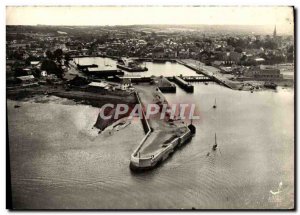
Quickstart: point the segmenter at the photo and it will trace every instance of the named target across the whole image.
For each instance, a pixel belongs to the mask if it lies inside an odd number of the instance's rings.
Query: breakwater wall
[[[145,118],[145,113],[143,109],[142,110],[142,122],[144,130],[146,134],[137,147],[131,155],[130,162],[130,169],[134,171],[141,171],[151,169],[153,168],[169,157],[169,155],[173,153],[177,147],[178,147],[188,142],[192,137],[195,132],[195,130],[189,128],[192,126],[194,128],[192,125],[189,126],[185,128],[186,130],[183,134],[179,136],[175,136],[173,140],[166,145],[166,146],[162,148],[158,148],[158,149],[154,154],[148,155],[141,155],[140,151],[143,146],[146,142],[150,140],[151,135],[156,135],[152,133],[155,132],[150,126],[148,119]],[[136,91],[135,95],[138,102],[141,106],[143,105],[141,101],[140,97]],[[150,142],[150,144],[157,144],[158,143],[154,143]]]
[[[188,129],[184,134],[180,136],[175,138],[165,147],[160,150],[156,153],[150,156],[146,156],[140,155],[139,150],[149,137],[152,133],[149,133],[145,136],[141,142],[139,147],[135,150],[135,154],[132,154],[130,164],[130,168],[135,171],[139,171],[151,169],[158,165],[165,160],[179,147],[186,143],[192,138],[192,134],[190,130]]]
[[[140,104],[140,105],[142,112],[142,116],[141,120],[143,127],[144,131],[146,134],[150,132],[151,132],[151,128],[147,119],[146,118],[145,113],[143,107],[143,105],[141,101],[140,97],[136,91],[135,92],[134,94],[138,104]]]
[[[110,76],[123,76],[125,73],[123,71],[119,70],[103,70],[89,71],[88,69],[83,71],[86,75],[90,76],[94,76],[100,78],[104,78]]]

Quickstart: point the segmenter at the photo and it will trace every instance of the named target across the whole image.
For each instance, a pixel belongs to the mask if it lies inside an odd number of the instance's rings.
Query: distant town
[[[293,64],[294,58],[294,50],[293,35],[280,35],[274,25],[274,31],[267,35],[259,35],[245,32],[239,33],[214,32],[208,33],[195,30],[191,31],[187,29],[164,30],[163,26],[156,27],[146,26],[122,26],[82,27],[28,26],[7,26],[7,37],[6,50],[7,54],[6,65],[8,84],[15,83],[15,78],[22,76],[21,80],[27,80],[29,74],[38,79],[47,73],[48,79],[62,78],[70,67],[69,62],[73,57],[94,57],[99,56],[117,59],[124,57],[144,61],[156,61],[160,62],[182,60],[194,60],[199,62],[197,69],[201,70],[200,65],[214,67],[220,71],[220,75],[224,76],[228,82],[253,80],[258,81],[283,82],[283,78],[278,65],[286,64]],[[291,85],[290,81],[284,81],[284,85]]]

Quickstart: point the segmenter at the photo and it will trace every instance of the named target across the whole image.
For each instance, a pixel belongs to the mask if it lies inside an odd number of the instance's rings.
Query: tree
[[[30,66],[30,62],[33,61],[37,61],[41,60],[37,57],[33,56],[29,56],[25,61],[25,65]]]
[[[289,62],[293,62],[294,61],[294,57],[293,53],[288,53],[287,56],[287,61]]]
[[[247,56],[245,55],[243,55],[240,60],[241,62],[245,62],[247,60]]]
[[[54,56],[57,60],[58,61],[60,61],[62,58],[63,53],[62,49],[56,49],[53,54]]]
[[[58,67],[56,63],[54,61],[50,60],[44,60],[41,65],[41,70],[43,70],[47,71],[48,74],[54,74],[58,77],[62,77],[63,71],[60,67]]]
[[[28,75],[27,71],[22,69],[23,68],[16,68],[15,71],[14,75],[16,76],[14,77],[24,76]]]
[[[41,74],[41,71],[37,68],[35,68],[32,72],[32,76],[33,74],[35,78],[40,78]]]
[[[65,55],[65,59],[66,61],[70,61],[71,59],[70,55],[67,53]]]
[[[12,59],[22,60],[23,58],[23,54],[22,53],[18,51],[14,51],[12,57],[14,58]]]
[[[264,44],[264,48],[269,49],[276,49],[278,47],[277,43],[271,40],[267,40]]]
[[[236,47],[234,51],[238,53],[242,53],[243,51],[241,47]]]
[[[54,58],[54,57],[53,53],[49,50],[47,50],[46,53],[46,55],[49,60],[53,60]]]
[[[289,47],[287,51],[287,53],[293,53],[294,51],[294,46],[292,45],[290,46]]]

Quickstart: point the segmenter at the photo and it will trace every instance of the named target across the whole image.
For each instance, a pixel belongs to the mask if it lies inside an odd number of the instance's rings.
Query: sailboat
[[[217,107],[216,100],[215,98],[215,104],[214,102],[213,108],[216,108]]]
[[[217,145],[216,132],[215,134],[215,143],[212,148],[213,152],[214,151],[217,149]]]

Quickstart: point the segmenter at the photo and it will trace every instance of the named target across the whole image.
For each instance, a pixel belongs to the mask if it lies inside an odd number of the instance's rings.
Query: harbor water
[[[125,75],[138,76],[145,77],[143,76],[149,77],[153,75],[158,76],[162,75],[167,76],[178,76],[182,74],[182,75],[191,76],[196,76],[197,74],[192,70],[184,66],[177,63],[165,62],[167,63],[159,63],[145,62],[140,64],[142,65],[140,66],[146,66],[148,69],[148,71],[140,72],[128,72],[124,71]],[[116,66],[116,61],[109,58],[94,57],[90,58],[89,57],[87,58],[74,58],[74,62],[81,64],[95,64],[99,66],[97,67],[104,70],[107,69],[118,69]]]
[[[235,91],[212,83],[207,84],[195,83],[194,94],[188,94],[178,87],[176,94],[164,94],[170,103],[195,103],[201,119],[193,121],[197,131],[192,141],[177,151],[161,166],[151,171],[137,174],[130,171],[129,166],[131,154],[143,137],[144,133],[140,121],[135,118],[129,126],[117,131],[98,134],[93,128],[99,109],[89,106],[77,104],[66,99],[51,97],[40,99],[31,99],[22,102],[8,100],[7,105],[10,148],[12,193],[14,208],[73,209],[209,209],[293,208],[294,204],[294,92],[292,88],[254,92]],[[147,62],[148,74],[168,75],[172,74],[195,75],[195,72],[175,63],[157,64]],[[215,132],[217,136],[218,148],[215,152],[211,150],[215,140]],[[212,108],[216,98],[217,109]],[[94,57],[87,63],[94,63]],[[13,108],[17,103],[21,108]]]

